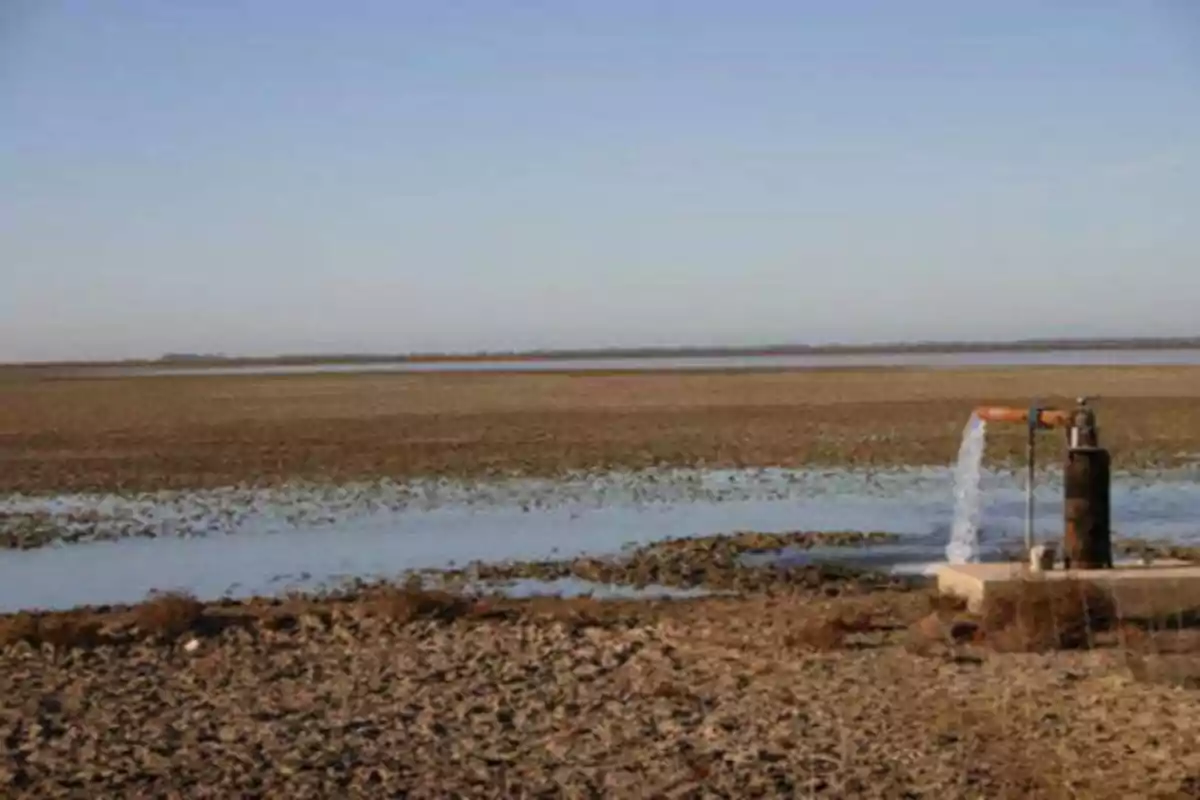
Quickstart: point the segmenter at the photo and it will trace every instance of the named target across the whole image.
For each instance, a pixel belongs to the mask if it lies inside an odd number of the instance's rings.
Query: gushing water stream
[[[981,494],[980,487],[983,457],[986,441],[986,422],[972,414],[964,430],[954,474],[954,514],[949,543],[946,548],[947,561],[953,564],[960,564],[977,560],[979,555],[978,529],[981,510]]]

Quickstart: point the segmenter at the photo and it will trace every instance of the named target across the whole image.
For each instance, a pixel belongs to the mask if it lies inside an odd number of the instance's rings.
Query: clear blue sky
[[[724,344],[1059,336],[1200,334],[1200,3],[1140,0],[1034,2],[607,0],[326,1],[0,0],[0,360],[157,356],[166,350],[238,353],[453,350],[658,344]]]

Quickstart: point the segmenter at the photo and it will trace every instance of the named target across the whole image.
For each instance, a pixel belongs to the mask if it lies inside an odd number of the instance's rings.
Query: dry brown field
[[[677,465],[740,466],[876,466],[946,464],[954,458],[967,414],[979,403],[1070,402],[1076,395],[1095,395],[1103,437],[1119,469],[1169,466],[1189,462],[1200,449],[1200,367],[937,369],[859,369],[752,373],[357,375],[36,379],[11,370],[0,383],[0,491],[134,490],[280,482],[295,478],[341,481],[425,475],[472,476],[506,473],[552,475],[563,471]],[[1022,431],[994,431],[989,442],[989,459],[1009,463],[1022,452]],[[1047,435],[1046,458],[1053,458],[1060,439]]]

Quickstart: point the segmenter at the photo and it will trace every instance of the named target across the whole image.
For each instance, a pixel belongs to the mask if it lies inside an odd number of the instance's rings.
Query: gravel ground
[[[401,591],[339,599],[203,607],[182,629],[171,624],[177,610],[106,610],[44,617],[42,623],[75,619],[77,647],[9,643],[0,654],[0,724],[6,744],[0,775],[5,797],[525,797],[1195,797],[1200,791],[1200,696],[1171,681],[1136,680],[1117,649],[1005,655],[974,645],[953,645],[929,627],[929,598],[921,591],[863,587],[843,581],[815,591],[679,602],[499,601],[485,608],[446,598],[422,604]]]

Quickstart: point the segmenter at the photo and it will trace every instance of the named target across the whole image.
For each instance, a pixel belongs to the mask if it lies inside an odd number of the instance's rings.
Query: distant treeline
[[[447,361],[452,362],[474,361],[713,357],[731,357],[797,355],[861,355],[917,353],[965,353],[1092,350],[1200,349],[1200,337],[1144,337],[1140,338],[1054,338],[1005,341],[926,341],[865,344],[827,344],[819,345],[785,344],[737,347],[655,346],[651,347],[550,349],[440,353],[436,352],[385,354],[284,354],[273,356],[234,356],[218,353],[167,353],[156,359],[135,359],[98,362],[41,362],[8,366],[50,367],[117,367],[183,364],[190,366],[344,364]]]
[[[1200,337],[1143,338],[1079,339],[1029,339],[997,342],[933,341],[881,343],[856,345],[842,344],[809,345],[789,344],[738,347],[656,346],[651,347],[551,349],[441,353],[437,352],[386,354],[288,354],[264,357],[245,357],[198,354],[166,354],[159,362],[241,364],[370,363],[420,361],[570,360],[608,358],[734,357],[790,355],[860,355],[902,353],[947,353],[1084,350],[1200,349]]]

